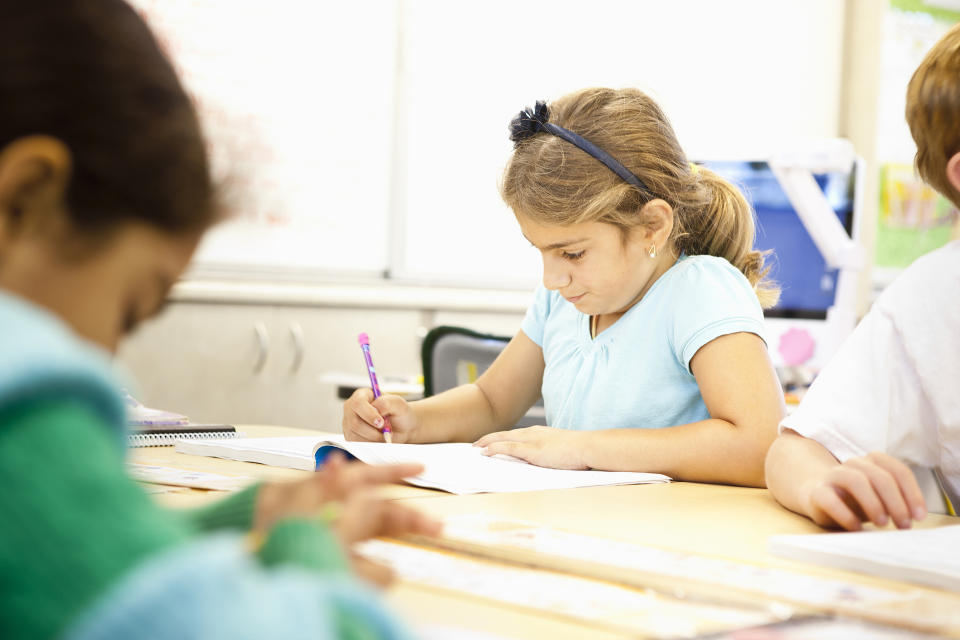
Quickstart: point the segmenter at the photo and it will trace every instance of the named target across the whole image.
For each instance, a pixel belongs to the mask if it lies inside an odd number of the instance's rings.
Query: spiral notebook
[[[129,426],[128,447],[172,446],[177,440],[219,440],[235,438],[242,434],[238,433],[234,426],[222,424],[189,424]]]

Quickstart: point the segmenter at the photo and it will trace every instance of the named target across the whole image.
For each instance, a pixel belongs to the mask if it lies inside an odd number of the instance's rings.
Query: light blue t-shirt
[[[542,348],[545,362],[542,390],[548,426],[580,430],[611,428],[658,428],[690,423],[710,417],[690,368],[690,360],[702,346],[720,336],[738,332],[751,332],[763,338],[763,313],[754,290],[745,276],[722,257],[698,256],[682,257],[654,283],[641,300],[593,340],[590,335],[589,318],[557,293],[540,286],[521,326],[525,334]]]

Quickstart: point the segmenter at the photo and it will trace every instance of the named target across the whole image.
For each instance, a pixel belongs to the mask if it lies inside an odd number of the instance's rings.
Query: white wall
[[[538,278],[539,263],[497,194],[497,180],[510,152],[506,124],[524,106],[587,86],[638,86],[660,101],[691,158],[757,158],[810,139],[835,137],[839,133],[845,4],[837,0],[593,0],[558,0],[531,10],[512,1],[372,0],[362,3],[307,3],[296,0],[135,0],[156,29],[198,101],[220,174],[230,177],[238,220],[213,231],[194,264],[201,273],[236,273],[243,277],[335,277],[336,273],[376,275],[386,272],[402,280],[529,287]]]
[[[506,130],[510,119],[524,107],[587,86],[638,86],[660,102],[691,158],[760,158],[806,140],[838,136],[843,44],[844,3],[833,0],[638,1],[634,0],[557,0],[529,12],[509,0],[467,3],[438,0],[417,0],[403,3],[402,58],[399,130],[402,159],[398,211],[397,272],[406,278],[474,280],[480,278],[532,281],[539,268],[534,251],[524,242],[507,207],[499,199],[496,183],[511,149]]]
[[[308,2],[293,0],[132,0],[154,29],[197,104],[212,153],[215,172],[224,189],[234,221],[212,231],[199,250],[197,264],[214,273],[231,270],[254,277],[272,274],[343,272],[377,275],[387,267],[387,213],[390,206],[391,146],[394,124],[396,4],[393,0],[365,2]]]

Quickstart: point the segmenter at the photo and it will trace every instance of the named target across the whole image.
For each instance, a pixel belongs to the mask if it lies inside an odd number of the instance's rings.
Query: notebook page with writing
[[[862,532],[772,536],[768,544],[770,553],[787,558],[803,561],[951,590],[960,592],[960,525],[926,529],[869,531]]]
[[[342,436],[315,437],[306,436],[287,438],[262,438],[240,439],[229,442],[182,442],[177,444],[177,451],[199,455],[207,455],[309,470],[314,468],[314,454],[319,447],[330,446],[344,450],[364,462],[372,464],[388,464],[404,462],[416,462],[424,465],[425,472],[406,481],[422,487],[435,488],[457,494],[492,492],[513,492],[593,486],[669,482],[669,477],[657,474],[584,470],[563,470],[538,467],[508,456],[486,457],[481,449],[465,443],[425,444],[394,444],[345,441]]]

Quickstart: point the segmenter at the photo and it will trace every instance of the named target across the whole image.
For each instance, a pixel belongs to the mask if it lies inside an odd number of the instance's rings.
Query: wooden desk
[[[782,534],[828,533],[807,519],[782,508],[766,490],[716,485],[677,482],[668,484],[595,487],[557,491],[441,497],[424,500],[413,499],[408,504],[438,518],[463,515],[481,514],[495,521],[528,522],[570,532],[680,552],[700,554],[872,587],[923,594],[930,599],[913,611],[934,611],[939,617],[948,614],[960,638],[960,594],[793,561],[771,555],[767,552],[768,536]],[[921,528],[960,524],[960,518],[933,514],[914,526]],[[722,597],[722,590],[713,589],[713,593]]]
[[[562,620],[520,607],[512,608],[475,600],[457,593],[445,592],[413,583],[398,581],[388,589],[386,596],[389,605],[414,628],[430,626],[471,629],[510,638],[530,639],[581,640],[587,637],[599,640],[624,640],[630,636],[600,630],[568,620]],[[133,462],[234,476],[245,476],[264,481],[279,481],[300,479],[307,476],[309,472],[215,458],[211,458],[177,453],[172,446],[135,448],[130,450],[129,460]],[[224,492],[179,488],[170,493],[156,494],[156,499],[165,506],[179,508],[196,507],[224,497]],[[407,485],[394,485],[383,488],[383,495],[392,499],[424,501],[433,498],[454,497],[444,492]],[[273,437],[315,435],[322,437],[321,432],[275,426],[239,426],[246,437]]]
[[[782,508],[766,489],[760,489],[680,482],[664,484],[596,487],[521,493],[434,497],[428,500],[412,499],[408,504],[439,518],[467,514],[484,514],[503,520],[532,522],[577,533],[674,550],[704,554],[735,560],[847,577],[858,574],[823,569],[770,555],[767,551],[767,540],[770,535],[820,533],[825,531],[809,520]],[[930,513],[925,520],[915,525],[920,528],[960,524],[960,518]]]
[[[767,554],[767,540],[770,535],[822,532],[814,523],[780,507],[766,490],[679,482],[667,484],[602,487],[520,493],[455,496],[433,490],[402,486],[387,488],[388,497],[404,500],[424,512],[440,518],[466,514],[482,514],[500,520],[525,521],[592,536],[726,558],[873,585],[902,588],[903,584],[786,560]],[[387,591],[387,600],[413,624],[435,624],[464,627],[519,638],[627,638],[568,620],[561,620],[521,606],[512,607],[481,601],[456,593],[400,581]],[[306,472],[176,454],[170,447],[134,450],[133,461],[232,475],[243,475],[274,480],[302,477]],[[219,492],[187,492],[157,496],[166,504],[182,506],[197,504],[218,497]],[[274,427],[243,427],[247,435],[301,435],[312,432]],[[932,514],[917,526],[926,527],[960,524],[960,518]],[[955,594],[956,606],[960,611],[960,594]]]

